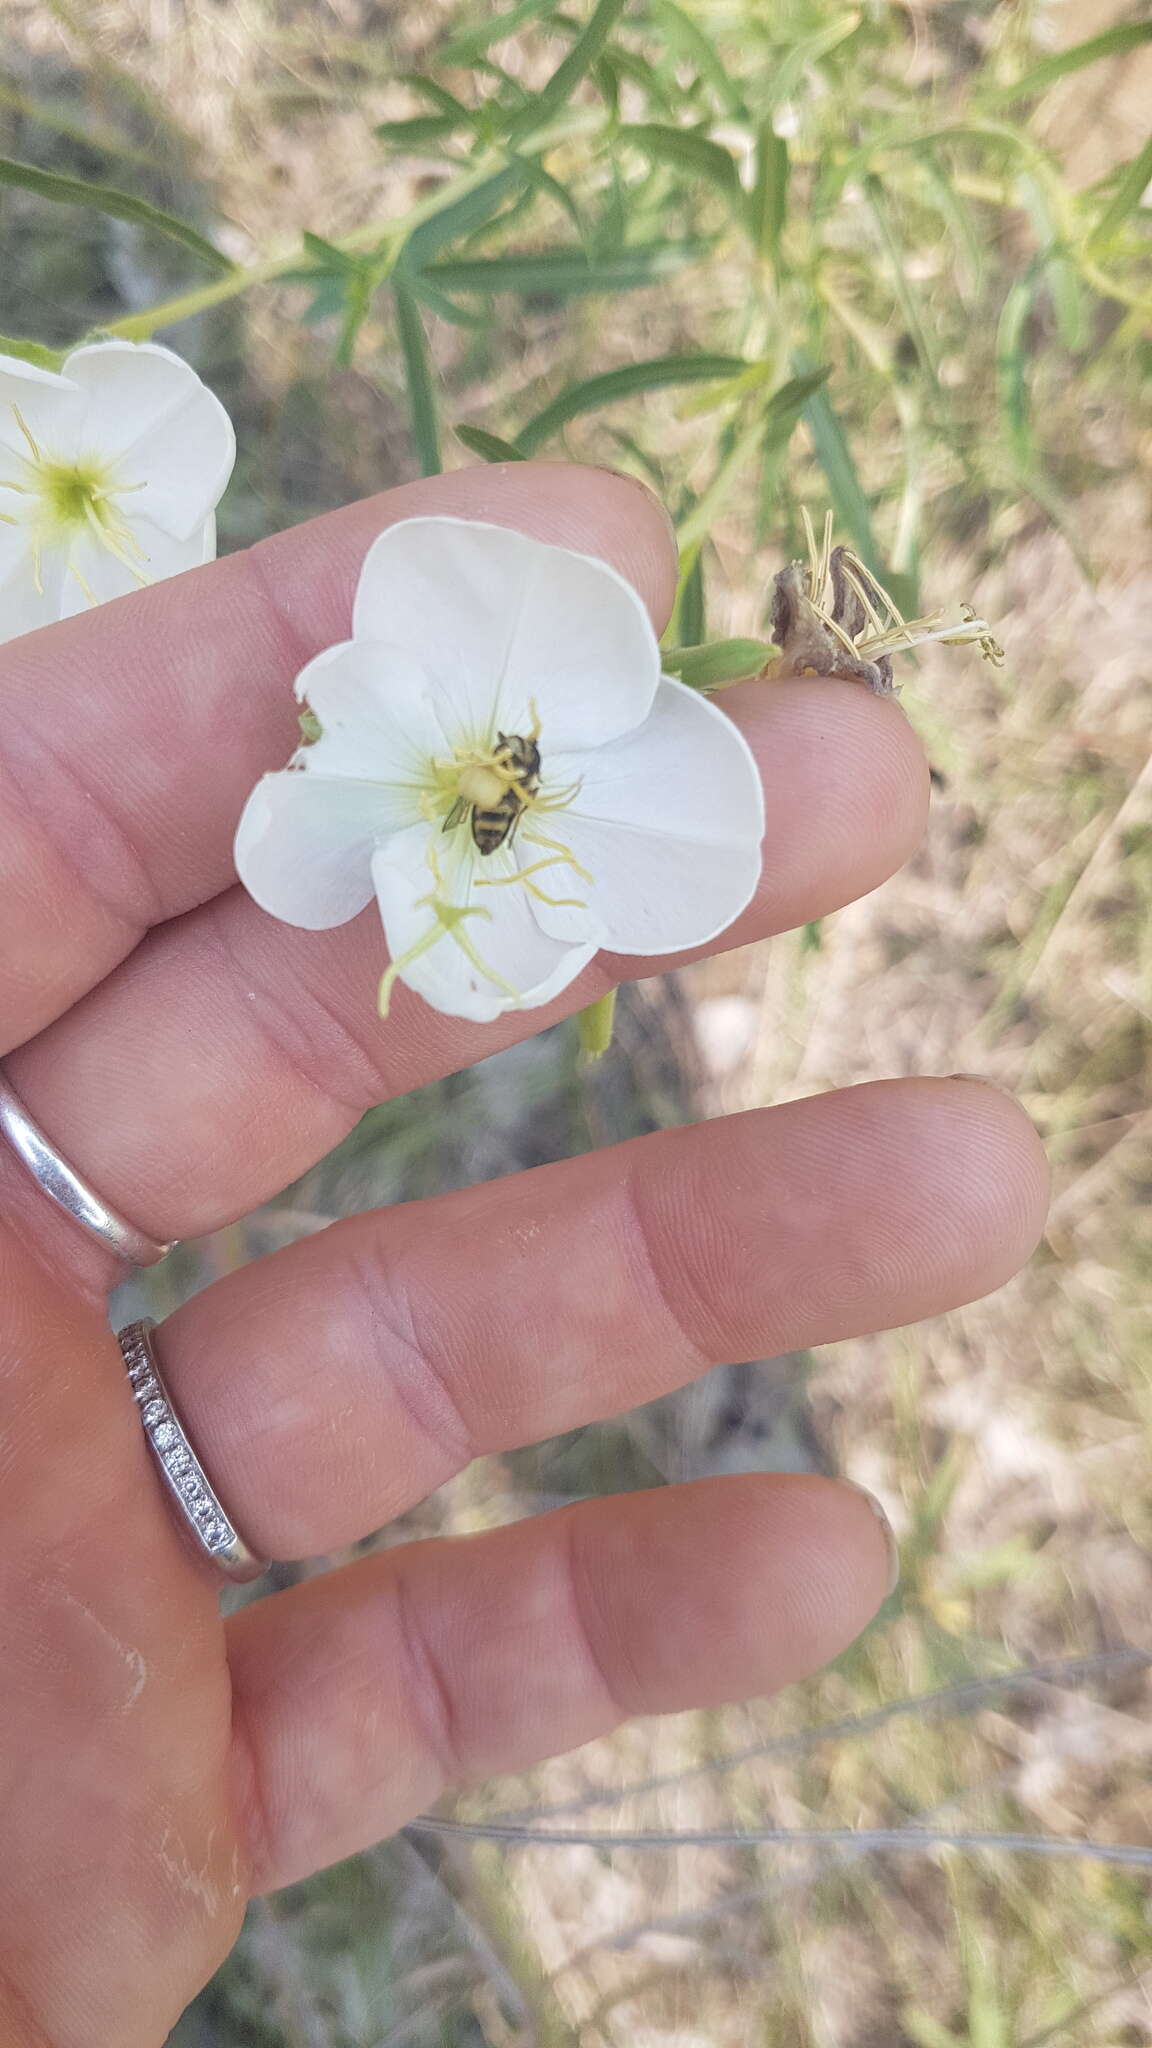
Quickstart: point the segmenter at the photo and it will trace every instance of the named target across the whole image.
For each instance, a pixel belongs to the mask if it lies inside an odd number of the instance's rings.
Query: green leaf
[[[1021,471],[1030,472],[1034,466],[1035,452],[1031,426],[1028,378],[1028,353],[1025,343],[1025,325],[1032,308],[1038,275],[1038,263],[1034,263],[1025,274],[1012,285],[1005,299],[998,327],[996,347],[996,372],[1000,404],[1013,456]]]
[[[716,689],[756,676],[770,663],[778,658],[779,650],[764,642],[753,639],[731,639],[706,645],[678,647],[661,651],[661,665],[665,672],[678,678],[690,687],[702,690]]]
[[[873,529],[869,505],[839,419],[825,390],[819,388],[805,400],[803,410],[812,438],[816,458],[824,474],[838,524],[846,531],[862,559],[878,576],[883,573],[882,559]],[[793,361],[802,375],[810,375],[805,352],[797,350]]]
[[[444,64],[469,65],[495,43],[506,38],[522,25],[550,12],[555,0],[520,0],[520,4],[450,38],[436,54]]]
[[[677,633],[698,649],[706,635],[706,594],[703,563],[703,548],[696,551],[681,582],[676,605],[676,617]]]
[[[0,336],[0,357],[9,356],[47,370],[59,371],[67,351],[54,349],[33,341]]]
[[[655,0],[654,12],[656,20],[662,24],[670,47],[696,68],[701,78],[711,86],[725,112],[734,118],[747,120],[747,109],[737,85],[730,77],[717,50],[699,26],[675,0]]]
[[[418,149],[429,143],[446,139],[463,125],[460,118],[445,114],[429,114],[378,124],[374,132],[378,138],[404,148]]]
[[[488,259],[450,259],[430,267],[422,274],[445,290],[492,294],[511,292],[566,296],[609,293],[643,287],[700,259],[707,245],[659,243],[624,249],[614,256],[595,261],[577,247],[530,252],[514,252]]]
[[[448,244],[471,234],[489,222],[498,212],[505,199],[521,187],[523,176],[519,164],[512,164],[497,172],[457,200],[449,202],[413,231],[405,246],[405,258],[415,269],[424,268]]]
[[[782,61],[768,80],[766,98],[771,106],[778,107],[794,98],[805,71],[853,35],[860,26],[862,15],[854,9],[809,36],[798,40],[790,46]]]
[[[617,132],[617,143],[622,144],[632,143],[652,159],[686,171],[694,178],[702,178],[721,191],[731,204],[741,201],[743,196],[735,161],[728,151],[699,131],[662,124],[624,124]]]
[[[527,459],[521,449],[513,443],[504,440],[486,430],[463,424],[454,429],[457,438],[471,451],[489,463],[519,462]]]
[[[762,414],[762,422],[769,430],[767,440],[779,444],[788,438],[794,425],[815,393],[819,391],[830,375],[830,367],[825,366],[787,381],[773,392]]]
[[[1089,236],[1087,247],[1089,255],[1096,255],[1106,250],[1125,221],[1139,204],[1146,188],[1152,180],[1152,136],[1142,150],[1122,170],[1108,205]]]
[[[416,271],[407,266],[407,272],[414,295],[431,312],[453,324],[474,331],[482,330],[488,322],[485,310],[474,311],[460,305],[439,287],[430,271]]]
[[[770,123],[763,123],[760,129],[757,143],[755,184],[749,199],[749,217],[753,243],[758,252],[769,257],[775,265],[779,254],[780,242],[787,215],[790,164],[786,140],[775,133]]]
[[[315,260],[318,272],[324,274],[347,275],[354,273],[360,266],[361,258],[329,242],[305,229],[301,236],[302,246]],[[317,275],[316,271],[299,270],[287,274],[295,281]]]
[[[626,4],[626,0],[599,0],[594,12],[568,54],[542,89],[519,114],[509,130],[509,139],[514,145],[525,140],[556,117],[564,107],[579,84],[596,62]]]
[[[523,427],[516,439],[527,454],[531,454],[572,419],[628,397],[663,388],[710,381],[734,375],[746,367],[740,358],[703,354],[678,354],[627,365],[569,387]]]
[[[26,190],[55,203],[76,205],[149,229],[188,248],[218,270],[230,271],[235,267],[224,254],[187,223],[141,199],[108,186],[44,171],[8,158],[0,157],[0,184]]]
[[[434,78],[424,73],[402,73],[401,81],[429,102],[439,113],[454,117],[457,122],[471,123],[475,118],[473,111]]]
[[[405,371],[413,437],[423,476],[434,475],[442,470],[438,420],[433,375],[421,315],[409,282],[401,270],[392,278],[398,331]]]
[[[1120,56],[1152,39],[1152,20],[1118,25],[1055,54],[1041,62],[1011,84],[995,88],[983,96],[986,104],[991,107],[1010,105],[1017,100],[1038,95],[1065,76],[1099,61]]]

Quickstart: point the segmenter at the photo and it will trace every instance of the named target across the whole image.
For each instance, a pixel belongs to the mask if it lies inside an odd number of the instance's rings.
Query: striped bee
[[[487,806],[471,804],[463,797],[458,798],[445,819],[443,829],[445,833],[461,822],[467,813],[471,811],[471,833],[475,846],[482,855],[488,855],[512,841],[524,811],[539,789],[541,764],[539,749],[535,739],[497,733],[497,760],[504,771],[515,778],[493,805]]]

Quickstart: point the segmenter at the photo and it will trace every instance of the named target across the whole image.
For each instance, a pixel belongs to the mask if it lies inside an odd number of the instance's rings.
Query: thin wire
[[[918,1828],[742,1829],[621,1831],[541,1829],[500,1821],[474,1823],[419,1816],[403,1832],[423,1832],[518,1846],[591,1847],[598,1849],[660,1849],[690,1847],[747,1847],[754,1846],[844,1848],[851,1852],[937,1848],[951,1848],[968,1852],[994,1852],[1068,1859],[1079,1858],[1109,1864],[1152,1870],[1152,1846],[1113,1844],[1094,1840],[1012,1833],[974,1833]]]
[[[894,1720],[916,1713],[929,1715],[972,1712],[994,1694],[1038,1688],[1152,1665],[1152,1651],[1126,1647],[1078,1659],[1052,1660],[1005,1673],[966,1680],[934,1692],[897,1699],[864,1714],[850,1716],[772,1738],[682,1770],[585,1794],[579,1798],[543,1807],[517,1810],[508,1820],[546,1819],[617,1805],[626,1799],[677,1788],[696,1777],[730,1771],[745,1763],[808,1751],[828,1740],[868,1734]]]

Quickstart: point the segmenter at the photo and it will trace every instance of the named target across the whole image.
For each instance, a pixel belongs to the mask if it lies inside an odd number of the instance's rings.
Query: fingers
[[[237,1736],[258,1890],[286,1885],[389,1834],[451,1786],[518,1769],[602,1735],[630,1716],[710,1706],[775,1690],[827,1662],[857,1635],[889,1590],[889,1549],[872,1504],[855,1490],[822,1479],[749,1477],[714,1481],[589,1503],[480,1536],[403,1546],[248,1608],[229,1624]]]
[[[56,1025],[8,1059],[7,1070],[32,1113],[76,1166],[133,1222],[161,1240],[198,1234],[243,1213],[292,1180],[335,1144],[368,1105],[460,1068],[592,999],[630,963],[601,961],[555,1005],[479,1026],[440,1016],[400,989],[387,1025],[377,1018],[375,995],[385,949],[375,911],[334,932],[306,933],[273,922],[237,890],[153,934],[118,972]],[[763,879],[757,901],[724,942],[735,943],[814,918],[875,886],[908,856],[923,827],[928,779],[920,747],[900,710],[853,685],[814,681],[743,687],[730,700],[762,764],[767,810]],[[10,1176],[11,1200],[48,1207]],[[643,961],[644,974],[670,963]]]
[[[403,487],[275,537],[257,547],[2,647],[0,659],[0,1054],[32,1035],[103,978],[149,927],[205,901],[234,881],[230,843],[243,802],[261,771],[282,765],[298,739],[291,683],[305,660],[348,633],[355,584],[368,543],[387,525],[421,512],[451,513],[506,524],[607,559],[638,588],[662,625],[675,589],[675,550],[667,519],[644,486],[610,472],[552,463],[460,471]]]
[[[923,1318],[993,1289],[1022,1264],[1042,1230],[1046,1190],[1045,1161],[1029,1122],[1010,1100],[978,1082],[885,1082],[650,1137],[491,1185],[351,1220],[244,1269],[196,1296],[165,1323],[159,1337],[166,1376],[211,1476],[250,1544],[276,1557],[319,1554],[363,1536],[430,1492],[476,1455],[541,1439],[646,1402],[716,1363],[777,1353]]]
[[[0,1226],[0,1786],[0,2042],[140,2048],[166,2038],[185,2002],[227,1953],[242,1917],[244,1872],[231,1823],[229,1690],[214,1578],[194,1566],[164,1502],[105,1314],[88,1311],[66,1290],[46,1286],[40,1265]]]

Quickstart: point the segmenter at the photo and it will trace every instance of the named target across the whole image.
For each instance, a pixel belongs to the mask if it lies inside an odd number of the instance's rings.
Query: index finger
[[[259,773],[282,762],[298,739],[291,682],[306,660],[348,632],[354,587],[367,545],[388,525],[428,510],[508,525],[606,559],[632,582],[662,625],[675,589],[676,555],[669,521],[646,487],[614,472],[557,464],[508,464],[408,484],[276,536],[256,547],[0,647],[0,1056],[44,1027],[105,977],[152,926],[205,902],[233,882],[232,839],[240,808]]]

